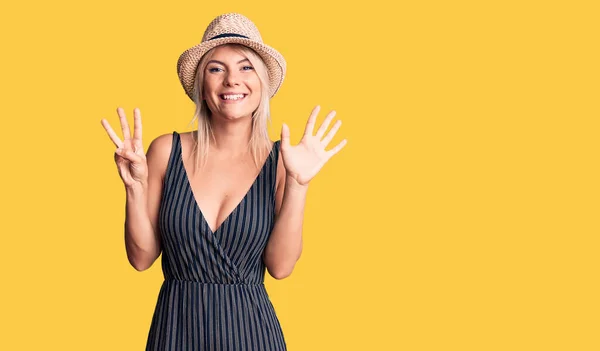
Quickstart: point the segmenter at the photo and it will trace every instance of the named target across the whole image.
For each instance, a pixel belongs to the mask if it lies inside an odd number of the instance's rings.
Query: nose
[[[231,71],[227,73],[224,80],[224,84],[227,86],[232,86],[239,85],[239,77],[238,77],[236,72],[231,72]]]

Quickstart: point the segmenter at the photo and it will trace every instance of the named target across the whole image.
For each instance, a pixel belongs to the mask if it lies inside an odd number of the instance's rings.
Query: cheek
[[[216,78],[212,78],[206,77],[204,81],[203,87],[205,91],[210,92],[208,91],[213,91],[216,86],[218,86],[219,83]]]
[[[261,90],[262,92],[262,87],[259,81],[256,83],[252,85],[252,90],[254,94],[253,95],[257,96],[260,100]]]

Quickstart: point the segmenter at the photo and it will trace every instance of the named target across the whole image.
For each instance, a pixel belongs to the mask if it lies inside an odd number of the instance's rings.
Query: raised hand
[[[346,139],[343,140],[330,150],[325,150],[341,125],[341,120],[337,121],[324,138],[323,136],[335,114],[335,111],[331,111],[327,116],[317,131],[316,135],[312,135],[317,116],[320,110],[320,106],[316,106],[313,110],[307,122],[304,135],[299,144],[295,146],[290,146],[290,134],[289,127],[285,124],[283,124],[281,135],[281,152],[288,179],[292,179],[300,186],[307,186],[309,182],[319,171],[328,160],[342,149],[347,143]]]
[[[117,109],[123,134],[123,141],[120,140],[106,119],[102,119],[101,123],[107,132],[110,138],[117,147],[114,157],[120,175],[126,187],[131,188],[138,186],[147,186],[148,172],[146,157],[142,143],[142,127],[141,114],[138,108],[134,108],[134,134],[132,139],[131,137],[130,130],[124,110],[119,107]]]

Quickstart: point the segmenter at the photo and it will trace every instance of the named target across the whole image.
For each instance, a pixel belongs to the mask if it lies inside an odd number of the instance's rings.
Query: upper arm
[[[158,227],[158,214],[162,195],[164,179],[171,151],[173,138],[172,134],[164,134],[154,139],[149,146],[146,157],[148,168],[148,214],[155,234],[158,247],[157,256],[160,255],[161,248],[160,235]]]

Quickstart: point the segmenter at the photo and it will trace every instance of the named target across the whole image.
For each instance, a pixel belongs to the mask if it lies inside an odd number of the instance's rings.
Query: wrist
[[[288,189],[295,191],[306,191],[308,188],[308,183],[304,184],[301,184],[297,182],[297,180],[292,177],[288,176],[286,178],[285,187]]]
[[[147,188],[144,184],[136,182],[135,184],[125,186],[127,196],[134,196],[136,197],[145,195]]]

